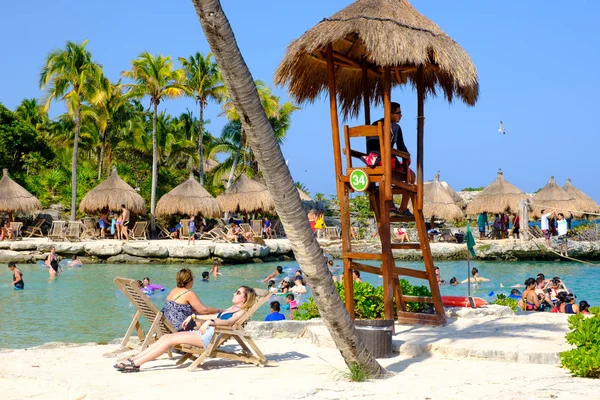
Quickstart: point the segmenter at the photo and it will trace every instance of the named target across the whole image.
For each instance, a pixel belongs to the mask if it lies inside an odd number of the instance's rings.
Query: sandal
[[[114,365],[115,368],[124,373],[135,372],[139,372],[140,368],[140,366],[136,365],[132,359],[128,357],[127,362],[128,360],[129,364],[123,363],[119,363]]]

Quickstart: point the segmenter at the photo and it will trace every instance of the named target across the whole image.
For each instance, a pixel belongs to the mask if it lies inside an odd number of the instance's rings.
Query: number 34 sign
[[[350,175],[350,186],[356,191],[364,192],[369,186],[369,178],[367,174],[363,170],[359,169],[354,169]]]

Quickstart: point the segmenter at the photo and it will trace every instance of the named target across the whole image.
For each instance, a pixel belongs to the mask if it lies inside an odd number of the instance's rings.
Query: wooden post
[[[384,292],[384,315],[386,319],[394,319],[393,299],[394,293],[394,278],[392,270],[395,263],[393,257],[391,246],[390,219],[389,213],[393,203],[393,199],[391,187],[392,183],[391,157],[391,67],[384,67],[383,84],[384,124],[383,128],[384,132],[383,139],[383,143],[380,142],[381,158],[384,168],[384,175],[379,187],[379,217],[381,221],[379,233],[381,241],[382,251],[382,273]]]
[[[417,119],[417,204],[416,208],[422,211],[423,205],[423,184],[424,178],[423,174],[424,152],[424,100],[425,92],[424,73],[423,66],[419,66],[417,70],[417,93],[418,101],[417,110],[418,114]]]
[[[519,203],[519,207],[520,229],[520,241],[526,241],[529,239],[528,218],[528,213],[529,207],[528,200],[520,200]]]
[[[342,223],[341,236],[342,234],[342,249],[343,255],[351,250],[349,229],[351,229],[348,202],[348,191],[341,179],[342,173],[342,165],[338,115],[337,104],[336,89],[335,66],[333,56],[333,50],[330,44],[327,49],[327,63],[330,109],[335,170],[337,195],[340,202],[340,212]],[[343,257],[344,271],[345,301],[347,311],[353,319],[354,317],[354,304],[353,281],[351,271],[351,259]],[[345,149],[349,152],[351,149]]]
[[[365,125],[371,125],[370,108],[370,99],[369,95],[368,76],[367,62],[366,59],[363,59],[361,67],[362,67],[362,87],[363,95],[364,111]]]

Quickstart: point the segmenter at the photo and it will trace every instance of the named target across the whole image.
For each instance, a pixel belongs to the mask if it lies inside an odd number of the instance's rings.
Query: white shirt
[[[552,213],[550,213],[542,215],[541,220],[541,229],[544,230],[549,230],[549,222],[548,218],[550,217]]]
[[[561,219],[563,220],[557,220],[557,224],[558,234],[559,236],[566,235],[567,233],[567,229],[568,227],[566,219]]]

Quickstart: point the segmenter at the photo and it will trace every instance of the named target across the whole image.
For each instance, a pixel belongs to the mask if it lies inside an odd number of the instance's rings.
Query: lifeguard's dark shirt
[[[391,138],[392,148],[394,145],[397,150],[409,153],[404,142],[402,130],[399,124],[392,122],[391,127],[392,133]],[[367,153],[375,151],[379,152],[380,150],[379,142],[378,137],[374,136],[370,136],[366,138]],[[379,122],[383,122],[383,118],[379,120],[374,122],[373,125],[377,125]]]

